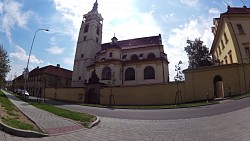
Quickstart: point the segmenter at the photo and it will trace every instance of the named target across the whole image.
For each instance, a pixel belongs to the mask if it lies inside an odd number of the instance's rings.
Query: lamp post
[[[30,50],[27,64],[26,68],[25,68],[23,73],[25,81],[24,88],[25,91],[26,89],[26,85],[28,77],[29,70],[28,69],[29,62],[31,53],[33,46],[34,42],[37,32],[42,30],[47,32],[48,31],[50,30],[46,29],[37,29],[34,35],[31,46]],[[25,95],[24,93],[24,97],[25,99]]]

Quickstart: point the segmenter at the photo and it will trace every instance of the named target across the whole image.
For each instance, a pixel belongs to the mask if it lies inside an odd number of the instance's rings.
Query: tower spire
[[[98,5],[97,0],[95,1],[97,2],[95,2],[91,11],[92,12],[93,12],[97,11],[98,7]]]

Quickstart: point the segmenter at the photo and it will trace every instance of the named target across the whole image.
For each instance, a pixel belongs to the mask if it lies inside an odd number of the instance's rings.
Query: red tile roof
[[[48,66],[46,66],[42,68],[36,68],[32,70],[29,74],[29,76],[34,76],[45,73],[48,74],[50,74],[66,78],[71,79],[72,77],[72,72],[73,71],[62,68],[50,65]]]
[[[231,14],[235,13],[236,14],[241,13],[242,14],[247,13],[245,14],[250,14],[250,8],[248,8],[244,6],[245,7],[228,7],[228,9],[226,13],[230,13]]]
[[[161,35],[159,34],[158,36],[154,36],[139,38],[132,39],[126,40],[118,41],[119,46],[123,49],[136,48],[142,47],[146,47],[156,45],[162,45]],[[110,47],[111,43],[104,43],[103,45],[102,43],[102,47],[101,50],[105,50]]]

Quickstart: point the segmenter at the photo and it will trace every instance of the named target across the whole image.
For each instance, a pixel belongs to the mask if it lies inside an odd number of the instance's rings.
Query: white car
[[[29,94],[26,90],[22,90],[21,93],[21,95],[25,95],[25,97],[29,98]]]

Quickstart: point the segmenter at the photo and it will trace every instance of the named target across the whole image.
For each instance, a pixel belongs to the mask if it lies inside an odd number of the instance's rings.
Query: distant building
[[[232,7],[228,6],[228,8],[227,12],[221,14],[219,18],[214,18],[213,22],[214,26],[213,28],[212,26],[212,31],[214,35],[214,40],[212,44],[211,51],[215,64],[221,64],[219,65],[226,64],[238,63],[240,64],[244,63],[248,63],[250,58],[250,8],[245,7],[247,6],[241,7]]]
[[[98,6],[97,2],[95,2],[92,10],[83,16],[83,19],[79,34],[75,56],[72,80],[72,87],[83,87],[90,77],[92,72],[95,70],[97,75],[102,83],[108,84],[111,80],[112,74],[116,81],[115,86],[128,85],[148,84],[165,83],[169,81],[169,72],[167,56],[164,52],[162,42],[161,35],[133,39],[118,41],[117,37],[113,37],[111,42],[102,44],[102,27],[103,19],[101,15],[97,10]]]
[[[31,94],[29,95],[33,95],[37,96],[38,94],[43,92],[43,88],[54,88],[71,87],[72,72],[73,71],[62,68],[61,69],[59,64],[56,65],[58,66],[53,66],[51,65],[40,68],[38,67],[29,72],[29,77],[27,81],[26,90]],[[22,74],[15,79],[13,81],[13,85],[14,89],[24,89],[24,78]]]

